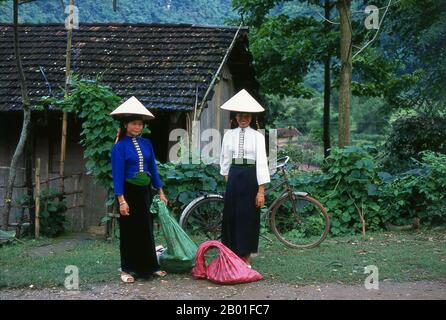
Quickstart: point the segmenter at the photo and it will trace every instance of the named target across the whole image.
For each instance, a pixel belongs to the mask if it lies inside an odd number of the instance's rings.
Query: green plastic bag
[[[169,272],[178,272],[178,273],[190,271],[194,266],[195,262],[195,255],[198,248],[197,246],[190,238],[171,215],[165,203],[160,200],[159,196],[155,196],[151,208],[151,212],[157,216],[168,248],[160,254],[159,260],[161,268]]]

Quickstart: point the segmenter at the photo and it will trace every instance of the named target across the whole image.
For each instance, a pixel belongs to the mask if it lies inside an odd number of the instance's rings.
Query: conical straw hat
[[[221,106],[221,109],[237,112],[243,112],[252,113],[263,112],[265,109],[244,89],[240,91],[230,99]]]
[[[155,118],[153,114],[135,97],[133,96],[127,100],[112,112],[111,111],[111,116],[117,119],[125,118],[126,117],[138,115],[144,120],[150,120]]]

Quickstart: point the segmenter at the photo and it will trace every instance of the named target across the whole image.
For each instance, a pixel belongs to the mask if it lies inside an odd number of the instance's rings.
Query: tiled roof
[[[127,98],[133,95],[139,99],[150,109],[191,110],[195,103],[196,88],[198,84],[198,96],[201,101],[227,51],[237,31],[237,27],[210,27],[187,25],[148,24],[81,24],[79,29],[73,31],[72,67],[75,72],[85,77],[94,77],[103,72],[102,81],[110,86],[120,97]],[[49,88],[41,71],[41,68],[54,92],[63,86],[65,73],[66,31],[63,24],[25,24],[20,26],[20,46],[31,102],[36,102],[39,97],[49,94]],[[13,29],[11,24],[0,24],[0,111],[15,111],[21,109],[21,96],[13,49]],[[242,29],[241,35],[246,36],[246,29]]]

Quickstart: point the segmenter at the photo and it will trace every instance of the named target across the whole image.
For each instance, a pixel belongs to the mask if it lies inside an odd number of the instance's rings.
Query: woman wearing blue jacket
[[[112,173],[115,195],[119,203],[119,212],[121,269],[121,280],[126,283],[133,283],[136,278],[146,278],[153,275],[162,277],[167,274],[160,269],[156,255],[153,228],[153,219],[150,209],[152,198],[151,186],[158,190],[160,198],[166,205],[168,201],[163,192],[163,184],[160,179],[156,164],[154,151],[150,140],[140,137],[145,122],[155,117],[133,96],[111,113],[114,118],[121,121],[120,131],[111,152]]]

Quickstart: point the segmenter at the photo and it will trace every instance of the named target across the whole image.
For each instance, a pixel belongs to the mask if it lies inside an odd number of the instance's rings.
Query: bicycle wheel
[[[277,202],[272,209],[270,221],[271,228],[278,239],[288,247],[303,249],[309,249],[317,246],[328,236],[330,220],[326,210],[319,201],[305,194],[294,193],[286,195]]]
[[[208,240],[219,240],[221,236],[221,227],[224,204],[223,196],[219,195],[209,195],[203,197],[185,209],[182,214],[180,220],[180,224],[183,229],[196,243],[201,243]]]

